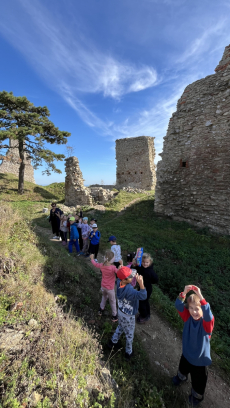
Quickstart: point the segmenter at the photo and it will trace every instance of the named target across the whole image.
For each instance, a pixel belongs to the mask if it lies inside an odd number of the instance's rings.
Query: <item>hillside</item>
[[[111,387],[106,385],[103,392],[104,402],[101,395],[93,402],[92,395],[88,396],[91,406],[148,407],[158,408],[162,406],[162,397],[166,408],[185,408],[187,404],[183,394],[178,395],[172,387],[170,377],[149,363],[148,350],[137,335],[134,340],[135,358],[131,363],[126,363],[123,358],[123,351],[111,356],[105,347],[115,328],[110,321],[108,305],[106,315],[103,319],[98,317],[97,312],[100,299],[100,276],[85,259],[69,255],[59,243],[50,241],[50,226],[47,220],[47,214],[42,214],[42,208],[50,205],[51,201],[63,202],[63,183],[55,183],[44,188],[26,182],[26,196],[18,196],[15,190],[16,180],[8,175],[0,176],[0,184],[3,213],[1,239],[2,267],[1,281],[3,297],[0,321],[4,328],[15,329],[19,322],[26,327],[29,339],[32,331],[27,328],[29,319],[33,318],[39,322],[41,344],[44,339],[42,333],[47,330],[54,342],[53,353],[60,340],[54,340],[61,333],[55,329],[60,315],[68,316],[67,320],[75,336],[79,337],[79,333],[86,331],[89,341],[93,335],[93,349],[89,349],[96,362],[90,369],[91,364],[87,359],[83,362],[82,369],[100,373],[99,360],[104,362],[119,386],[120,394],[115,403]],[[180,338],[182,326],[174,307],[174,300],[186,283],[198,284],[211,305],[216,319],[215,328],[211,343],[214,368],[224,376],[226,381],[230,374],[229,334],[230,322],[230,303],[228,295],[230,287],[230,254],[229,237],[211,235],[208,230],[198,230],[185,223],[179,223],[158,216],[153,212],[154,194],[132,194],[121,191],[106,207],[105,213],[90,209],[84,214],[93,215],[97,220],[102,236],[100,249],[102,254],[108,246],[108,236],[114,234],[122,248],[124,261],[128,252],[141,246],[154,257],[154,268],[159,276],[159,287],[154,286],[151,300],[157,314],[162,317],[170,329],[170,325],[176,329]],[[42,390],[42,394],[52,401],[53,395],[58,388],[57,370],[53,376],[57,378],[53,383],[50,374],[50,367],[46,361],[45,368],[50,386],[54,393],[47,391],[46,383],[33,388],[34,380],[30,390],[36,388]],[[17,395],[16,389],[28,376],[28,371],[34,367],[32,362],[25,375],[16,377],[13,392],[11,386],[6,386],[5,392],[17,399],[19,395],[21,404],[23,391]],[[9,309],[10,305],[20,301],[24,304],[21,310],[11,313]],[[66,370],[76,373],[75,356],[71,361],[65,363]],[[3,375],[7,375],[8,360],[3,358]],[[78,348],[87,347],[84,356],[89,356],[88,339]],[[104,357],[100,357],[100,349],[98,342],[103,346]],[[3,407],[11,407],[6,398]],[[54,302],[55,296],[59,296],[58,305]],[[4,222],[5,214],[8,221],[7,228]],[[86,327],[93,327],[94,334]],[[35,297],[39,291],[38,304]],[[88,391],[84,382],[82,389]],[[61,394],[63,403],[66,394]],[[50,318],[50,326],[45,327]],[[49,304],[47,312],[46,297]],[[72,316],[68,314],[71,308]]]

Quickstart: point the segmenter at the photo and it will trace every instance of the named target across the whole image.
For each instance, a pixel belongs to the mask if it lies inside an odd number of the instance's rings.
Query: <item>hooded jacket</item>
[[[120,286],[121,279],[117,279],[117,292],[118,308],[124,313],[128,315],[134,315],[138,312],[139,304],[139,300],[145,300],[147,297],[147,293],[146,289],[140,289],[140,291],[135,290],[131,285],[132,284],[128,284],[124,286]]]
[[[70,225],[70,240],[79,239],[79,234],[77,229],[77,225],[78,224],[74,223]]]

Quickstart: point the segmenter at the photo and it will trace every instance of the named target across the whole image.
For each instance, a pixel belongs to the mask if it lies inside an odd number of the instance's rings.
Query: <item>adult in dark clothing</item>
[[[49,221],[51,223],[53,235],[54,234],[56,235],[52,238],[54,239],[58,239],[60,235],[60,217],[63,213],[60,209],[56,207],[56,203],[52,203],[51,206]]]
[[[150,310],[149,299],[151,295],[152,291],[152,284],[154,284],[158,283],[158,277],[156,273],[154,272],[153,267],[153,261],[150,255],[146,253],[144,253],[142,257],[142,265],[137,267],[135,259],[133,262],[133,266],[137,271],[138,274],[143,276],[143,280],[147,293],[147,298],[148,299],[139,301],[139,311],[140,315],[137,319],[137,323],[145,324],[150,318]]]

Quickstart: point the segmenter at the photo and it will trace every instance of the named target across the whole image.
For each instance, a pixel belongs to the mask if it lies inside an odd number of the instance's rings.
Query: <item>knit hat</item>
[[[121,280],[129,278],[133,278],[136,275],[137,271],[133,269],[131,269],[125,266],[122,266],[117,272],[117,277]]]
[[[84,217],[83,220],[83,221],[86,220],[88,221],[88,217]]]
[[[75,221],[75,217],[71,217],[70,216],[69,221]]]

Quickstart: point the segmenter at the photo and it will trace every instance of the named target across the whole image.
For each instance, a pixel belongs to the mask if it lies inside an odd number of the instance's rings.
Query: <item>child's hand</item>
[[[90,257],[91,260],[94,259],[94,254],[91,254]]]
[[[183,293],[185,295],[190,291],[191,291],[193,286],[192,285],[189,285],[185,286]]]
[[[119,270],[123,265],[120,264],[117,269]]]
[[[199,288],[196,286],[192,285],[192,289],[195,293],[200,299],[201,301],[203,298],[203,296],[202,296],[200,288]]]
[[[135,275],[136,279],[136,280],[142,290],[144,287],[143,280],[143,276],[138,274]]]

